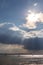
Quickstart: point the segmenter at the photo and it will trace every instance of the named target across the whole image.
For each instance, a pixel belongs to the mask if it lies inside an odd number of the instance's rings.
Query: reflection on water
[[[0,65],[43,65],[43,55],[0,55]]]

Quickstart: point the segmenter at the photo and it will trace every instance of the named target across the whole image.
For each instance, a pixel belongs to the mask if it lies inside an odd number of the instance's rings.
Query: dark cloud
[[[11,44],[21,44],[21,42],[22,38],[18,35],[20,35],[19,31],[13,31],[8,29],[11,27],[13,27],[13,24],[9,23],[10,24],[6,23],[4,26],[0,27],[0,43]]]
[[[21,38],[19,37],[15,37],[17,36],[13,37],[11,35],[7,34],[0,34],[0,43],[7,44],[20,44],[21,42]]]
[[[28,50],[43,50],[43,38],[34,37],[36,38],[32,38],[26,39],[24,41],[24,48]]]

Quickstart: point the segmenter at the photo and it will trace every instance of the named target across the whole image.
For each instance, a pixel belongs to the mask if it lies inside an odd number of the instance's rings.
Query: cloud
[[[43,38],[43,29],[39,30],[27,32],[24,33],[23,36],[25,39],[32,38],[36,37]]]
[[[34,3],[34,6],[37,6],[38,4],[39,3]]]
[[[43,38],[43,29],[39,30],[33,31],[28,32],[30,33],[32,37],[35,37]],[[34,36],[32,36],[32,35],[33,35]]]
[[[15,53],[19,52],[19,53],[24,51],[22,50],[26,51],[25,50],[24,48],[23,50],[23,45],[13,44],[4,44],[0,43],[0,53]]]
[[[6,23],[0,23],[0,28],[4,26]]]
[[[16,26],[12,26],[14,27],[10,27],[9,30],[16,31],[18,31],[20,29]]]
[[[40,30],[34,30],[33,31],[32,30],[28,32],[25,30],[20,29],[19,27],[16,27],[17,29],[15,30],[15,27],[12,27],[13,29],[11,29],[9,28],[9,30],[16,31],[17,33],[16,35],[20,36],[22,39],[26,39],[27,38],[28,39],[28,38],[34,38],[34,37],[43,37],[43,29],[40,29]],[[18,34],[18,33],[20,33]]]
[[[26,19],[26,23],[23,24],[23,27],[27,27],[29,29],[35,29],[37,27],[37,23],[40,23],[38,22],[43,23],[43,13],[41,12],[36,13],[31,11],[32,10],[29,10],[27,15],[25,19]]]
[[[10,44],[8,43],[13,44],[23,44],[23,41],[26,39],[37,37],[43,38],[43,29],[39,30],[33,30],[32,32],[32,30],[28,32],[26,30],[22,29],[21,28],[16,26],[15,24],[11,23],[6,23],[0,30],[0,43]]]
[[[0,24],[4,24],[0,29],[0,43],[14,43],[17,44],[15,43],[20,44],[22,39],[22,34],[19,28],[13,23],[8,23],[4,22],[6,23],[2,23]]]
[[[40,48],[42,48],[43,49],[43,44],[41,44],[41,41],[40,41],[40,45],[39,42],[37,42],[37,39],[36,38],[40,38],[40,39],[38,39],[38,40],[41,40],[42,39],[43,40],[43,29],[40,29],[40,30],[33,30],[33,31],[32,30],[28,32],[26,30],[22,30],[20,27],[18,27],[14,23],[7,23],[2,27],[0,31],[0,42],[2,44],[2,46],[0,45],[0,48],[1,49],[0,52],[9,52],[10,51],[10,52],[13,52],[14,49],[13,44],[15,44],[14,46],[17,44],[17,45],[24,45],[25,46],[26,45],[26,49],[38,49],[39,46],[40,46]],[[8,44],[8,46],[6,44]],[[10,44],[12,44],[11,46]],[[38,44],[35,43],[38,43]],[[39,46],[38,46],[39,43]],[[5,46],[4,45],[5,44]],[[3,31],[4,31],[4,32]],[[3,33],[2,32],[3,32]],[[43,42],[43,41],[42,41]],[[3,44],[2,43],[3,43]],[[31,43],[31,44],[30,44]],[[41,45],[41,46],[40,46]],[[12,50],[12,51],[11,51]]]
[[[33,37],[43,37],[43,29],[37,30],[37,28],[36,29],[33,29],[33,26],[32,29],[29,28],[29,26],[27,27],[28,24],[27,23],[28,23],[28,21],[25,24],[23,24],[23,26],[21,25],[24,29],[21,28],[16,26],[14,23],[7,23],[5,22],[5,23],[1,23],[1,26],[3,24],[3,26],[1,27],[1,29],[0,29],[0,42],[3,42],[3,43],[15,43],[16,42],[16,43],[19,43],[19,41],[18,40],[21,40],[21,42],[20,43],[23,42],[24,39],[33,38]],[[41,21],[40,22],[38,21],[40,25],[40,23],[43,23],[43,20],[42,17],[40,17],[41,19],[40,19]],[[37,27],[36,25],[37,22],[36,21],[34,25]],[[26,31],[28,27],[28,30],[30,29],[31,31]],[[25,29],[26,26],[27,28]],[[29,12],[31,12],[30,10]],[[5,39],[7,40],[5,41]],[[16,41],[14,39],[16,39]],[[13,42],[11,42],[12,40]],[[42,14],[39,14],[42,15]],[[31,23],[29,22],[29,23]],[[39,29],[39,27],[38,28]],[[32,22],[33,23],[33,22]],[[41,25],[42,26],[42,25]],[[33,30],[32,29],[33,29]],[[7,41],[8,41],[8,42]]]
[[[15,24],[11,23],[7,22],[9,23],[5,22],[4,23],[0,23],[0,28],[4,26],[5,25],[9,25],[10,24],[14,25]]]
[[[31,35],[31,32],[27,32],[26,30],[23,30],[16,26],[12,26],[14,27],[10,27],[9,30],[13,31],[16,36],[17,34],[17,36],[22,38],[22,40],[26,38],[34,37],[32,33]],[[16,33],[15,34],[15,32],[16,32]]]
[[[30,50],[43,50],[43,38],[40,38],[37,37],[33,38],[29,38],[24,40],[24,48]]]

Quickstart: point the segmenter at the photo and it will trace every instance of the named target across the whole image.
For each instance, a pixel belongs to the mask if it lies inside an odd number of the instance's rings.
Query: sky
[[[43,38],[43,0],[0,0],[0,43],[16,43],[23,44],[23,41],[26,39],[35,38],[33,37]]]

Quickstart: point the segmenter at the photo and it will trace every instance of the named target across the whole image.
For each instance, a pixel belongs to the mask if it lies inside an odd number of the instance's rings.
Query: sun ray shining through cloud
[[[43,13],[41,12],[35,13],[37,12],[31,12],[33,11],[29,10],[26,18],[26,23],[22,25],[25,27],[32,29],[32,28],[36,28],[37,27],[36,23],[38,22],[42,22],[43,24]]]

